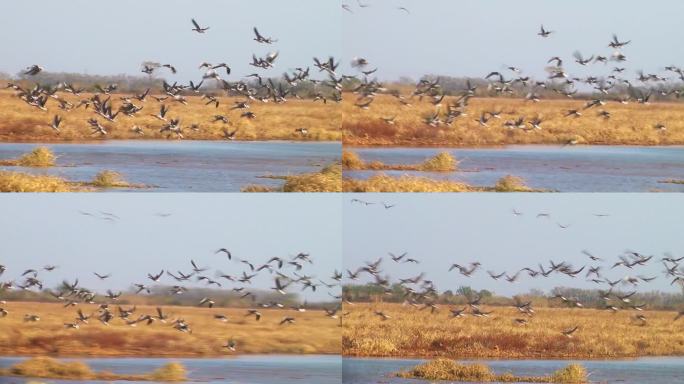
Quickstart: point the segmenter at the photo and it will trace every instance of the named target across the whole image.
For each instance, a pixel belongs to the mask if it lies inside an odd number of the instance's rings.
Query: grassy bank
[[[279,176],[266,176],[269,178],[285,180],[282,187],[271,187],[255,184],[242,188],[242,192],[341,192],[342,188],[342,167],[338,164],[332,164],[325,167],[318,172],[306,173],[297,175]]]
[[[80,329],[66,329],[64,323],[74,323],[78,307],[87,315],[96,311],[97,305],[80,304],[75,308],[64,308],[62,303],[9,302],[2,307],[10,313],[0,320],[0,355],[97,356],[103,357],[130,356],[191,357],[221,356],[227,354],[256,354],[260,353],[287,354],[331,354],[340,353],[340,329],[338,320],[326,317],[324,311],[311,309],[301,313],[290,310],[259,309],[263,316],[258,322],[252,317],[245,316],[248,310],[235,308],[210,308],[163,306],[164,312],[170,316],[165,324],[157,321],[150,325],[141,323],[132,328],[120,319],[114,319],[108,327],[94,318],[87,324],[81,324]],[[192,327],[193,333],[183,333],[172,328],[172,320],[182,318]],[[132,319],[142,314],[155,314],[155,306],[139,305]],[[25,323],[23,317],[27,313],[39,315],[41,320],[35,323]],[[236,340],[237,352],[230,352],[222,346],[230,339]],[[292,316],[296,318],[295,324],[279,325],[284,316]],[[213,317],[219,313],[228,317],[228,322],[222,322]],[[133,305],[123,305],[127,309]]]
[[[397,357],[497,358],[562,359],[606,359],[645,356],[684,356],[684,321],[673,322],[676,312],[658,311],[640,311],[648,320],[645,325],[633,320],[634,311],[622,311],[615,313],[603,310],[587,309],[537,308],[535,316],[528,319],[527,325],[519,325],[514,319],[524,317],[513,307],[482,307],[482,311],[494,311],[486,318],[467,316],[460,318],[451,318],[448,308],[442,307],[436,314],[399,304],[357,304],[345,306],[344,310],[349,312],[343,324],[342,346],[344,355],[351,356]],[[564,337],[560,331],[579,326],[578,331],[571,337]],[[373,313],[376,309],[392,317],[384,321]]]
[[[228,97],[220,97],[220,107],[206,106],[206,101],[197,96],[186,96],[188,105],[184,105],[168,100],[164,102],[170,109],[167,116],[181,119],[184,138],[195,140],[223,140],[223,129],[238,130],[234,140],[286,140],[309,141],[341,141],[341,106],[335,103],[325,104],[308,100],[292,99],[283,104],[252,102],[250,110],[257,116],[253,119],[240,118],[240,110],[230,110],[236,101],[244,101],[244,98]],[[94,114],[92,108],[86,109],[82,107],[68,112],[59,109],[56,103],[51,103],[47,112],[30,107],[8,90],[0,90],[0,141],[13,142],[22,141],[39,142],[78,141],[101,139],[93,134],[87,122],[88,118],[98,118],[108,132],[107,139],[165,139],[168,135],[159,132],[162,122],[149,115],[159,113],[161,103],[148,96],[144,103],[134,100],[134,104],[144,107],[136,116],[131,117],[120,114],[114,123],[108,122]],[[60,93],[60,97],[76,105],[83,99],[90,98],[92,94],[83,93],[79,97]],[[64,118],[58,134],[49,127],[55,113]],[[213,116],[220,114],[229,117],[229,123],[213,122]],[[131,130],[135,126],[142,128],[145,134],[141,135]],[[306,128],[309,132],[304,136],[295,130],[299,128]],[[114,105],[118,108],[118,95],[113,95]],[[195,123],[200,128],[196,130],[189,128]]]
[[[186,381],[186,371],[183,365],[179,363],[169,363],[148,374],[129,375],[115,374],[110,372],[102,371],[98,372],[94,371],[85,363],[76,361],[70,362],[61,362],[55,359],[47,357],[36,357],[16,364],[6,369],[0,369],[0,376],[6,376],[53,379],[86,381],[87,380],[99,380],[108,381],[112,380],[131,381],[156,381],[173,382]]]
[[[448,359],[437,359],[426,363],[418,365],[406,371],[397,373],[396,376],[404,378],[431,380],[444,380],[464,382],[514,382],[537,383],[571,383],[580,384],[588,382],[588,376],[586,370],[581,365],[575,364],[571,364],[563,368],[558,370],[549,376],[538,376],[534,377],[524,376],[516,376],[511,373],[497,374],[492,371],[489,367],[483,364],[474,364],[464,365]]]
[[[344,120],[342,124],[343,144],[359,146],[411,146],[470,147],[515,144],[565,144],[572,140],[585,144],[624,145],[665,145],[684,144],[684,103],[655,103],[644,105],[633,103],[625,105],[615,102],[609,102],[599,109],[611,112],[611,118],[607,120],[597,116],[598,109],[594,108],[582,111],[582,117],[576,119],[563,117],[569,109],[583,109],[586,101],[564,100],[542,100],[539,104],[518,99],[492,98],[472,98],[467,109],[467,116],[458,117],[452,125],[433,127],[424,123],[424,117],[433,113],[435,109],[431,103],[412,100],[412,107],[404,107],[391,95],[379,95],[367,111],[354,106],[355,96],[345,94],[343,104]],[[502,122],[524,116],[527,121],[538,115],[544,120],[541,130],[507,129]],[[490,119],[487,127],[481,126],[475,120],[485,111],[502,111],[500,119]],[[442,113],[453,98],[448,96],[443,102]],[[664,131],[653,128],[659,122],[668,128]],[[396,117],[393,124],[386,123],[382,118]]]
[[[395,177],[389,176],[381,173],[372,176],[366,179],[357,179],[345,177],[342,182],[343,191],[348,192],[544,192],[544,190],[536,189],[527,186],[521,178],[514,176],[506,176],[497,181],[495,185],[491,187],[472,186],[468,184],[461,182],[446,180],[438,180],[425,177],[406,175]]]

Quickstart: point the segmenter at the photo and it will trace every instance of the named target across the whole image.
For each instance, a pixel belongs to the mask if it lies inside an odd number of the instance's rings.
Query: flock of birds
[[[238,295],[240,300],[248,300],[252,307],[246,310],[244,316],[260,322],[264,314],[259,310],[266,308],[302,313],[308,310],[304,303],[288,307],[279,301],[257,302],[258,291],[248,288],[253,279],[262,273],[272,275],[273,285],[270,290],[284,296],[298,288],[302,291],[327,289],[332,302],[339,303],[331,308],[324,308],[325,316],[337,320],[341,295],[337,294],[343,274],[335,270],[329,281],[305,274],[306,268],[315,262],[308,253],[300,253],[291,257],[273,257],[260,265],[251,260],[234,257],[226,247],[215,251],[215,256],[245,267],[241,273],[230,275],[217,270],[212,275],[209,267],[200,265],[193,260],[189,261],[189,270],[174,272],[168,269],[147,273],[144,281],[134,282],[132,294],[138,295],[161,294],[175,296],[186,294],[190,289],[189,284],[201,284],[206,288],[213,288],[216,295],[231,293]],[[181,317],[172,315],[161,307],[157,307],[154,313],[140,313],[138,306],[126,307],[116,305],[119,300],[125,298],[124,292],[107,289],[105,293],[98,293],[81,285],[78,278],[72,282],[64,280],[57,290],[45,289],[42,274],[54,272],[58,267],[54,265],[47,265],[41,268],[33,268],[23,271],[15,280],[0,282],[0,320],[11,315],[8,302],[2,299],[2,293],[12,290],[43,292],[63,303],[64,308],[76,308],[74,320],[64,323],[64,328],[77,330],[91,321],[97,321],[107,326],[118,322],[131,328],[143,324],[149,326],[156,323],[167,324],[179,332],[193,333],[192,324]],[[204,297],[195,304],[199,307],[216,308],[212,316],[216,322],[228,323],[232,320],[222,313],[216,303],[217,297]],[[278,321],[281,326],[297,323],[295,315],[286,314]],[[42,316],[34,313],[23,314],[23,322],[32,323],[40,321]],[[92,273],[100,281],[105,282],[112,277],[111,273],[97,271]],[[238,341],[232,338],[223,347],[231,351],[236,351]],[[0,264],[0,277],[9,269]],[[96,305],[95,311],[86,311],[86,306]],[[102,213],[103,217],[116,218],[112,213]],[[227,283],[236,285],[228,290]],[[164,280],[170,281],[172,285],[166,285]]]
[[[16,91],[16,95],[28,105],[42,112],[48,111],[49,100],[55,100],[59,109],[66,113],[74,109],[92,107],[94,117],[87,120],[92,135],[106,137],[111,131],[101,122],[118,123],[117,116],[124,115],[132,118],[143,115],[143,104],[151,98],[159,103],[159,112],[146,114],[160,121],[159,132],[180,139],[184,138],[184,130],[180,116],[171,117],[170,110],[188,105],[188,95],[199,96],[206,106],[213,106],[217,111],[221,104],[220,91],[245,99],[234,102],[227,112],[239,111],[239,118],[254,119],[258,117],[250,109],[252,102],[281,104],[287,102],[290,96],[297,99],[304,98],[297,94],[298,86],[308,83],[313,85],[313,95],[309,95],[314,102],[342,102],[342,80],[335,72],[339,64],[332,56],[327,59],[313,58],[313,66],[327,77],[322,79],[313,79],[310,67],[297,67],[290,73],[285,73],[280,77],[269,78],[262,72],[273,68],[279,52],[275,50],[262,57],[253,54],[250,64],[256,71],[237,81],[226,81],[227,76],[231,74],[231,67],[226,63],[215,63],[203,62],[198,66],[203,73],[199,82],[191,81],[187,84],[162,82],[162,94],[156,94],[149,88],[138,94],[119,96],[119,105],[115,106],[111,96],[119,89],[117,84],[100,85],[96,84],[92,90],[74,84],[63,82],[54,86],[36,83],[31,89],[10,81],[6,86]],[[226,125],[222,130],[224,140],[234,140],[240,128],[228,129],[232,125],[229,113],[213,113],[208,123],[220,122]],[[141,72],[151,76],[155,73],[164,70],[176,75],[177,71],[175,65],[148,61],[142,64]],[[272,45],[279,40],[264,35],[254,26],[254,42],[265,45]],[[48,126],[58,134],[65,124],[62,115],[55,114]],[[31,65],[21,73],[32,78],[45,70],[41,65]],[[192,18],[193,31],[199,34],[208,33],[210,27],[201,25]],[[92,96],[81,99],[74,104],[64,97],[68,94],[78,97],[89,91],[93,92]],[[202,122],[195,121],[188,125],[192,132],[200,132]],[[138,135],[144,135],[146,130],[138,125],[133,125],[129,130]],[[294,134],[304,136],[309,134],[309,127],[295,128]],[[215,88],[205,86],[205,81],[215,81]]]
[[[581,278],[598,286],[604,309],[614,313],[620,311],[633,311],[632,321],[637,325],[646,326],[649,319],[642,313],[648,304],[635,302],[636,287],[655,281],[659,276],[648,276],[638,273],[637,270],[659,262],[664,266],[663,277],[669,280],[671,285],[677,285],[684,288],[684,257],[677,257],[667,254],[659,260],[652,255],[646,255],[633,251],[626,251],[613,262],[595,255],[584,249],[583,254],[589,262],[577,268],[567,261],[557,261],[551,260],[546,264],[540,263],[536,266],[529,266],[513,271],[498,271],[491,269],[485,270],[488,277],[496,281],[504,281],[513,284],[525,277],[538,279],[556,275],[561,275],[572,279]],[[440,295],[433,281],[427,278],[426,272],[393,281],[381,268],[385,258],[381,257],[376,260],[367,262],[358,268],[346,270],[346,284],[358,284],[367,275],[366,283],[381,290],[387,297],[396,295],[396,283],[400,287],[405,305],[429,311],[434,314],[438,312]],[[481,307],[486,299],[474,291],[471,295],[463,293],[467,306],[449,309],[451,318],[462,318],[468,315],[479,318],[489,317],[495,310],[486,311]],[[517,324],[523,326],[527,325],[535,314],[532,301],[515,295],[514,305],[520,315],[512,320]],[[448,267],[449,272],[456,273],[465,278],[472,278],[485,268],[479,260],[466,263],[451,263]],[[583,308],[586,306],[576,297],[566,297],[560,294],[547,297],[550,303],[560,304],[568,308]],[[399,254],[389,253],[390,263],[420,265],[421,261],[404,253]],[[580,329],[579,325],[570,328],[559,330],[560,334],[570,338]],[[609,272],[625,270],[630,273],[622,278],[609,279]],[[384,321],[391,319],[392,315],[384,311],[374,310],[374,314]],[[552,215],[547,212],[539,212],[535,218],[549,220]],[[343,300],[345,304],[354,305],[348,293],[343,291]],[[684,310],[680,310],[674,318],[675,322],[684,316]],[[513,209],[511,214],[522,217],[523,212]],[[359,203],[369,205],[374,204],[356,199],[352,203]],[[598,218],[610,216],[604,213],[593,214]],[[625,286],[632,291],[624,291]],[[568,228],[560,224],[560,228]]]
[[[524,96],[524,100],[536,103],[549,94],[561,95],[562,99],[571,99],[577,95],[588,99],[583,107],[563,110],[562,115],[567,118],[586,117],[591,110],[596,110],[595,115],[605,123],[614,115],[607,108],[609,101],[625,104],[632,102],[640,104],[649,104],[657,94],[660,98],[680,98],[684,93],[684,69],[674,65],[664,66],[666,74],[637,72],[637,78],[630,80],[624,76],[626,69],[622,64],[628,60],[623,50],[632,40],[621,40],[614,34],[607,46],[614,51],[608,55],[597,54],[586,57],[578,51],[573,53],[574,62],[580,67],[597,69],[597,65],[606,68],[608,63],[614,64],[607,75],[572,76],[565,67],[566,60],[557,55],[552,57],[544,64],[548,76],[546,80],[535,80],[516,66],[506,66],[505,70],[493,71],[487,74],[479,84],[486,82],[487,86],[478,95],[511,97],[519,94]],[[389,88],[371,76],[378,71],[377,67],[371,68],[370,62],[362,57],[355,57],[350,64],[361,73],[351,90],[356,98],[354,105],[361,110],[370,109],[378,94],[389,94],[395,97],[401,108],[411,108],[414,102],[426,100],[434,107],[434,112],[420,117],[430,127],[452,126],[457,120],[466,118],[470,99],[475,96],[479,87],[468,79],[461,91],[445,90],[440,78],[423,77],[409,95],[403,95],[398,90]],[[549,121],[541,114],[532,117],[518,116],[515,110],[507,111],[496,109],[483,111],[477,116],[472,117],[479,127],[487,128],[497,121],[507,130],[527,132],[543,130],[542,124]],[[542,39],[550,38],[557,32],[546,29],[542,24],[537,35]],[[665,132],[668,126],[657,120],[652,127],[659,132]],[[397,116],[380,117],[386,124],[395,125]],[[578,138],[573,138],[566,144],[577,144]],[[509,119],[502,119],[502,115],[510,115]]]

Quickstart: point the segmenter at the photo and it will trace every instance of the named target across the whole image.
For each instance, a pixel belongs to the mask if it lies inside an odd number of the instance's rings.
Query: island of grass
[[[548,376],[527,377],[523,376],[516,376],[511,373],[497,374],[492,371],[489,367],[483,364],[461,364],[452,360],[446,359],[437,359],[418,365],[408,370],[397,373],[396,376],[403,378],[430,380],[439,380],[463,382],[514,382],[537,383],[556,383],[579,384],[588,383],[588,376],[585,368],[578,364],[570,364],[563,368],[556,371]]]
[[[30,152],[23,155],[17,159],[1,160],[0,165],[5,166],[33,167],[42,168],[53,167],[56,163],[56,157],[52,151],[48,148],[43,146],[38,146]]]
[[[280,187],[271,187],[255,184],[242,188],[242,192],[342,192],[342,168],[339,163],[329,165],[316,172],[295,175],[279,176],[264,176],[261,178],[267,178],[284,180],[284,184]]]
[[[342,163],[345,169],[350,170],[400,170],[411,171],[434,172],[447,172],[456,171],[459,162],[448,152],[441,152],[419,164],[407,165],[390,165],[377,161],[367,162],[361,159],[355,152],[349,151],[343,151],[342,158]]]
[[[123,381],[134,381],[177,382],[186,381],[186,369],[182,364],[173,362],[165,365],[150,373],[133,375],[116,374],[105,371],[93,371],[87,364],[78,361],[68,362],[64,362],[48,357],[36,357],[18,363],[8,368],[0,369],[0,376],[5,376],[35,378],[88,381],[93,380],[112,381],[116,380]]]

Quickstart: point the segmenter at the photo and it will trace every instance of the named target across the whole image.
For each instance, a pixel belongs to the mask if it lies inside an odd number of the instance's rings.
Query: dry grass
[[[169,363],[148,374],[132,375],[120,375],[105,371],[101,372],[95,372],[85,363],[76,361],[72,362],[61,362],[49,357],[37,357],[20,362],[7,369],[0,369],[0,376],[7,376],[41,378],[72,380],[105,380],[109,381],[113,380],[132,381],[155,381],[178,382],[187,380],[185,367],[179,363]]]
[[[342,188],[342,170],[340,164],[331,164],[320,170],[322,171],[296,175],[282,176],[269,176],[272,178],[286,180],[281,188],[272,188],[261,185],[249,185],[243,188],[241,192],[341,192]]]
[[[613,113],[609,121],[596,116],[598,109],[594,108],[583,111],[583,116],[576,119],[562,116],[568,109],[584,108],[584,101],[566,100],[544,100],[538,103],[527,102],[517,99],[491,98],[473,98],[467,110],[468,115],[457,119],[452,126],[431,127],[424,123],[423,117],[435,112],[432,103],[413,100],[413,107],[403,107],[393,96],[379,95],[367,111],[354,106],[355,96],[345,94],[343,104],[344,119],[342,126],[344,144],[362,146],[380,145],[391,146],[479,146],[513,144],[563,144],[572,139],[584,144],[627,145],[663,145],[684,144],[684,103],[655,103],[647,105],[632,103],[625,105],[610,101],[603,109]],[[506,129],[502,124],[505,120],[511,120],[523,115],[528,120],[537,115],[543,116],[542,130],[527,131]],[[483,111],[504,110],[500,120],[491,119],[486,128],[474,121]],[[663,123],[668,127],[665,132],[654,129],[655,123]],[[396,116],[395,124],[387,124],[380,118]],[[447,97],[442,103],[445,107],[451,98]]]
[[[498,180],[493,189],[497,192],[536,192],[539,190],[535,190],[527,186],[522,178],[516,176],[508,175]]]
[[[146,188],[142,185],[132,184],[128,182],[124,179],[123,175],[118,172],[109,170],[105,170],[100,172],[95,175],[92,181],[84,183],[80,183],[86,186],[91,186],[104,189],[111,188]]]
[[[328,318],[323,311],[315,310],[299,313],[288,310],[260,309],[263,315],[259,323],[252,317],[245,317],[246,310],[228,308],[164,307],[164,311],[170,315],[170,320],[183,317],[193,330],[192,334],[182,333],[172,328],[170,324],[155,323],[149,326],[142,323],[132,328],[117,318],[107,327],[94,318],[77,330],[64,328],[64,323],[74,322],[77,310],[54,303],[9,302],[2,306],[10,312],[8,316],[0,319],[0,355],[109,356],[145,356],[186,357],[218,356],[232,353],[221,347],[230,339],[237,341],[237,354],[275,353],[286,354],[340,354],[340,329],[338,320]],[[141,314],[155,314],[155,307],[138,305],[134,318]],[[28,313],[40,315],[41,319],[38,323],[24,323],[23,316]],[[280,320],[286,315],[296,317],[296,323],[289,325],[279,325]],[[96,310],[97,305],[78,305],[86,315]],[[214,319],[213,314],[222,314],[229,317],[229,321],[224,323]]]
[[[324,104],[307,100],[291,100],[283,104],[252,102],[250,110],[258,116],[254,119],[240,118],[240,110],[230,110],[234,102],[243,99],[232,97],[221,97],[219,108],[204,105],[205,101],[196,96],[187,96],[188,106],[166,100],[165,102],[170,108],[167,117],[181,118],[184,138],[198,140],[219,140],[223,138],[223,129],[233,130],[238,129],[235,140],[286,140],[309,141],[341,141],[341,106],[335,103]],[[144,103],[135,101],[135,105],[141,105],[145,108],[134,117],[119,115],[114,123],[110,123],[94,114],[92,108],[86,110],[83,107],[66,112],[58,108],[58,104],[53,100],[48,101],[48,111],[44,112],[29,106],[10,91],[2,90],[0,94],[0,141],[78,141],[100,139],[100,136],[93,136],[87,122],[88,118],[97,118],[109,133],[106,138],[111,139],[165,139],[168,135],[158,132],[163,123],[150,116],[159,112],[160,103],[149,97]],[[64,118],[58,135],[49,126],[55,113]],[[84,93],[78,97],[60,93],[60,97],[74,104],[93,95]],[[212,117],[217,114],[227,115],[231,121],[227,124],[220,122],[212,123]],[[144,135],[140,135],[130,130],[136,125],[144,130]],[[307,128],[308,134],[302,135],[294,130],[298,128]],[[112,95],[115,109],[119,107],[118,95]],[[191,124],[198,124],[201,128],[197,132],[190,129]]]
[[[521,178],[513,176],[506,176],[497,181],[494,187],[482,186],[472,186],[461,182],[446,180],[438,180],[425,177],[420,177],[408,175],[404,175],[397,177],[389,176],[381,173],[372,176],[367,179],[343,178],[343,190],[346,192],[546,192],[545,190],[529,188]]]
[[[514,319],[522,317],[514,307],[484,307],[485,311],[494,310],[489,318],[478,318],[471,316],[460,318],[450,318],[447,307],[434,314],[398,304],[379,303],[375,304],[358,304],[345,306],[344,311],[350,312],[343,322],[342,349],[345,356],[481,358],[528,358],[532,359],[619,358],[643,356],[684,355],[684,321],[673,322],[676,312],[658,311],[639,312],[647,317],[647,325],[641,326],[630,318],[635,312],[623,311],[613,314],[608,311],[587,309],[538,308],[535,315],[526,326],[517,325]],[[579,330],[570,338],[563,336],[560,331],[579,326]],[[389,315],[390,319],[383,321],[372,312],[378,309]]]
[[[684,180],[678,179],[669,179],[665,180],[659,181],[659,183],[674,184],[684,184]]]
[[[436,180],[425,177],[418,177],[406,175],[394,177],[383,174],[376,174],[365,180],[360,179],[344,178],[342,183],[344,192],[471,192],[482,191],[485,189],[470,186],[468,184],[446,180]]]
[[[79,189],[63,179],[58,177],[43,175],[34,175],[18,172],[0,171],[0,192],[71,192]]]
[[[514,382],[537,383],[572,383],[579,384],[588,382],[588,376],[585,369],[581,365],[575,364],[571,364],[555,372],[551,376],[531,377],[516,376],[511,373],[497,374],[492,371],[489,367],[483,364],[460,364],[452,360],[444,359],[436,359],[414,367],[407,371],[397,373],[397,377],[430,380],[438,380],[466,382]]]
[[[366,162],[359,157],[357,153],[350,151],[343,151],[342,158],[342,163],[345,169],[352,170],[404,170],[413,171],[436,172],[451,172],[457,169],[458,162],[449,152],[441,152],[419,164],[411,165],[391,165],[385,164],[379,161]]]

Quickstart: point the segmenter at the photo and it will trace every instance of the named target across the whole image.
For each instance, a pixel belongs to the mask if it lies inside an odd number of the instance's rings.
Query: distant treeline
[[[584,307],[601,309],[606,307],[606,301],[602,298],[606,291],[563,287],[557,287],[546,293],[539,290],[535,290],[512,297],[501,296],[491,291],[485,290],[476,290],[468,286],[461,286],[454,291],[448,290],[436,295],[430,296],[429,301],[437,304],[458,305],[463,305],[478,297],[482,298],[481,303],[486,305],[501,306],[513,306],[517,301],[532,301],[534,307],[566,307],[562,300],[553,298],[558,295],[581,302]],[[375,284],[355,285],[344,285],[343,290],[344,299],[353,302],[386,302],[401,303],[407,300],[406,291],[400,284],[396,283],[390,286],[387,293],[382,287]],[[646,304],[646,308],[657,310],[681,310],[684,306],[684,289],[682,293],[666,293],[657,291],[637,293],[630,297],[630,304],[639,305]],[[614,294],[623,295],[632,291],[623,288],[612,290]],[[616,303],[614,299],[610,304],[620,307],[620,303]]]
[[[163,82],[169,80],[161,77],[140,75],[134,76],[125,74],[115,75],[95,75],[75,73],[51,72],[44,71],[34,76],[19,74],[13,77],[6,74],[0,73],[0,80],[17,84],[23,87],[31,87],[36,84],[40,84],[44,86],[56,87],[60,84],[67,83],[84,89],[88,92],[96,92],[96,84],[103,87],[111,84],[117,84],[117,89],[111,93],[124,94],[142,93],[149,88],[154,95],[163,93]],[[306,99],[313,98],[320,94],[328,98],[332,93],[330,87],[309,81],[301,81],[292,87],[280,77],[270,79],[276,88],[281,87],[288,89],[298,97]],[[219,82],[213,79],[206,79],[201,88],[201,92],[214,96],[226,94]],[[259,88],[258,80],[251,79],[228,79],[229,83],[243,82],[253,89]],[[199,78],[193,82],[197,85],[203,79]],[[263,77],[263,83],[267,82],[269,78]],[[235,96],[235,92],[229,92],[228,95]],[[186,94],[191,94],[189,90]]]
[[[209,298],[214,301],[216,307],[252,308],[257,306],[276,302],[288,307],[304,304],[306,308],[315,309],[330,308],[337,305],[333,300],[316,302],[302,302],[298,294],[290,293],[284,295],[267,290],[253,289],[246,289],[239,293],[226,290],[198,288],[188,288],[183,294],[172,294],[170,285],[150,287],[150,293],[143,291],[136,295],[137,288],[131,288],[123,292],[117,300],[112,300],[101,294],[96,295],[94,301],[98,303],[110,303],[124,305],[190,306],[197,306],[202,298]],[[53,290],[45,289],[41,291],[19,290],[10,290],[0,291],[0,299],[8,301],[49,302],[60,302],[65,303],[72,300],[78,302],[82,302],[75,296],[65,296],[64,300],[57,299],[52,293],[59,293],[58,289]],[[241,298],[248,290],[251,294],[248,297]]]

